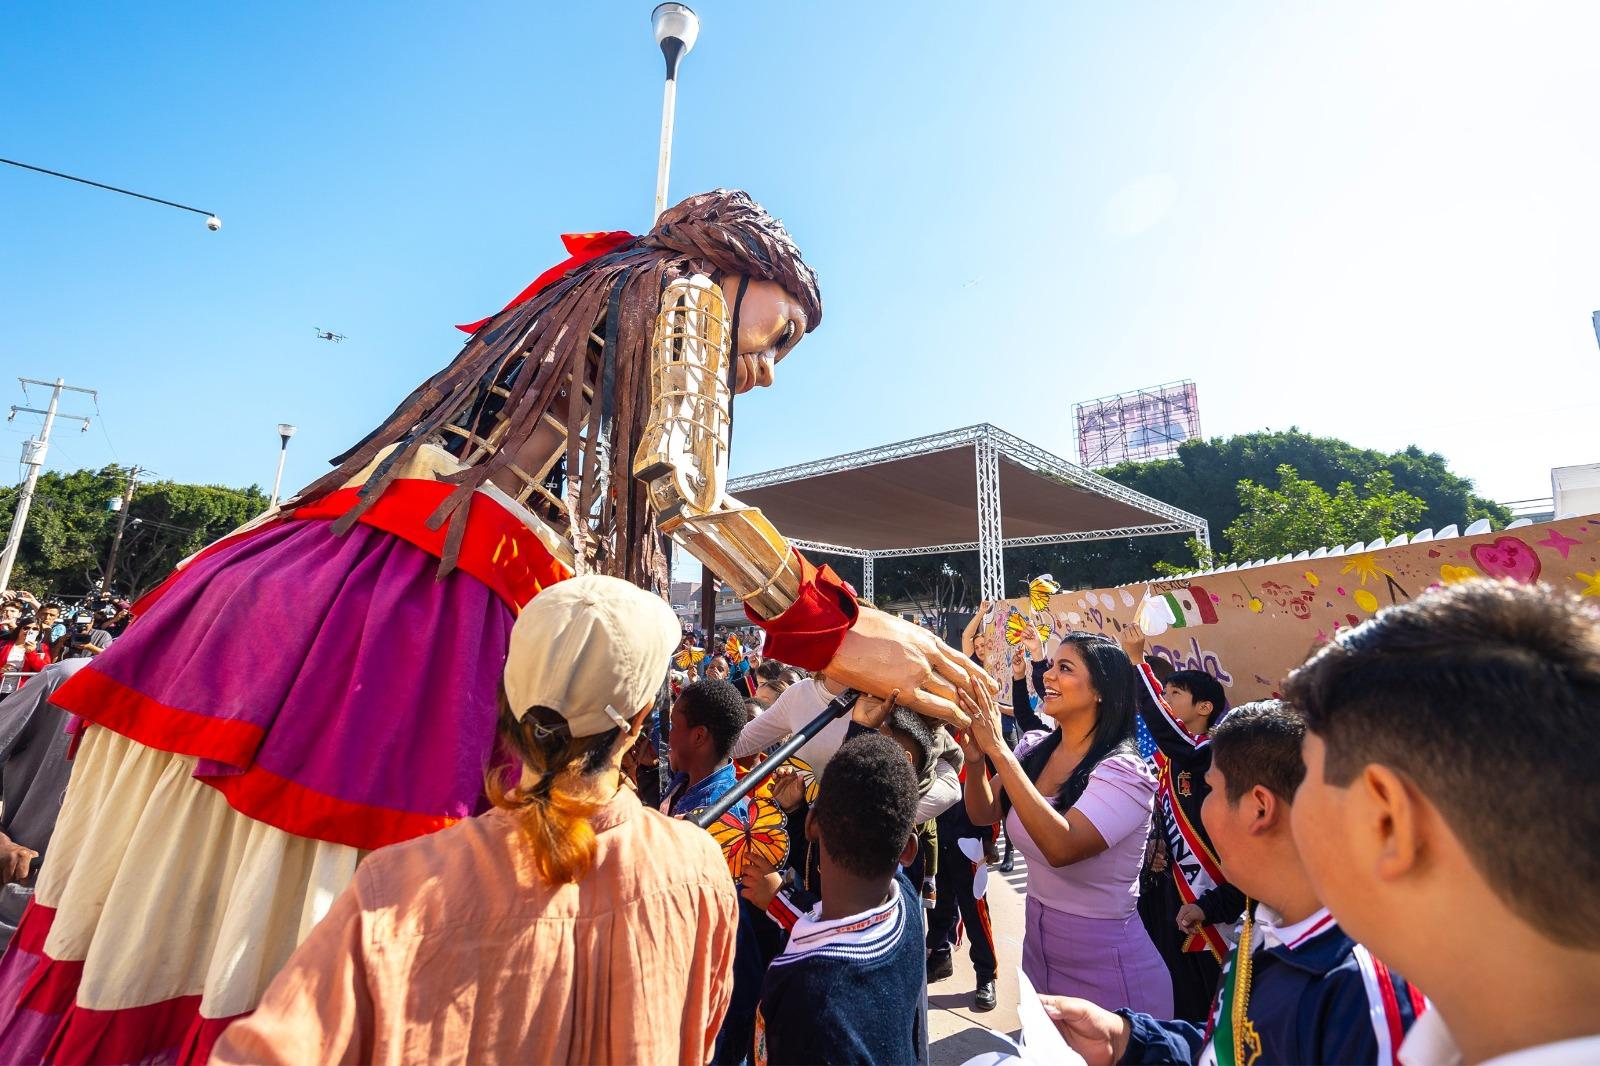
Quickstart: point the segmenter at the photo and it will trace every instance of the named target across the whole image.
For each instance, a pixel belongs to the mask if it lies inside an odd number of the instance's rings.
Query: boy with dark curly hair
[[[756,1063],[797,1063],[926,1062],[927,1039],[922,910],[917,893],[899,869],[913,857],[918,784],[901,746],[883,735],[865,735],[848,740],[828,763],[806,826],[807,836],[820,847],[821,903],[794,924],[787,945],[767,971],[757,1023]]]

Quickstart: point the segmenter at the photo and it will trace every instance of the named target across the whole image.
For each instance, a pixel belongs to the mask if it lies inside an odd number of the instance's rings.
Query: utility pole
[[[110,590],[120,547],[139,476],[151,472],[136,466],[128,474],[128,485],[122,498],[117,525],[99,590],[101,595],[106,595]]]
[[[30,469],[19,495],[6,544],[0,556],[0,591],[8,587],[37,482],[48,448],[49,437],[58,412],[59,402],[63,391],[86,393],[97,399],[96,390],[67,385],[62,378],[52,382],[33,379],[19,378],[26,395],[26,385],[32,384],[50,387],[53,391],[47,410],[12,405],[7,421],[12,420],[19,411],[44,415],[43,429],[39,437],[31,438],[24,444],[23,461]],[[87,416],[63,415],[62,417],[82,422],[83,431],[87,431],[90,420]]]

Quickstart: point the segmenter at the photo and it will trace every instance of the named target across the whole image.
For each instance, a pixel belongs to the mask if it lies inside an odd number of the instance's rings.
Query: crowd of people
[[[30,591],[9,589],[0,594],[0,696],[14,692],[50,664],[72,659],[91,658],[106,650],[132,620],[130,602],[106,596],[89,596],[76,603],[40,599]]]
[[[1066,1043],[1088,1062],[1561,1063],[1598,1059],[1600,800],[1590,769],[1600,701],[1600,617],[1587,605],[1546,588],[1477,581],[1431,591],[1335,638],[1282,679],[1282,698],[1232,707],[1216,678],[1149,658],[1142,632],[1027,634],[1010,654],[1012,685],[998,700],[970,705],[966,727],[922,717],[888,699],[857,698],[768,774],[748,779],[765,757],[847,696],[843,684],[763,657],[758,634],[684,630],[661,600],[617,579],[589,575],[560,582],[530,602],[513,626],[497,715],[501,760],[487,774],[488,813],[372,854],[271,983],[257,1011],[226,1028],[213,1062],[434,1061],[768,1063],[928,1061],[928,988],[950,978],[963,939],[975,968],[974,1010],[995,1010],[999,968],[1019,964]],[[65,716],[49,707],[50,675],[0,702],[1,918],[12,927],[46,848],[70,769]],[[49,649],[28,673],[81,668],[79,619],[20,594],[4,603],[0,646]],[[984,867],[1011,868],[1020,854],[1027,872],[1021,959],[1003,958],[987,912]],[[990,653],[980,611],[962,639],[967,655]],[[1134,741],[1142,727],[1157,747],[1147,762]]]

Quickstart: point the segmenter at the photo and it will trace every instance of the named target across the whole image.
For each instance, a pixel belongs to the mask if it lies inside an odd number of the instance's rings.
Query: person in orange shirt
[[[644,807],[622,781],[621,764],[647,719],[680,633],[666,602],[618,578],[585,575],[557,583],[530,602],[513,627],[499,723],[502,746],[519,760],[520,779],[507,788],[504,771],[490,773],[491,811],[436,833],[375,852],[268,988],[256,1013],[231,1025],[215,1046],[213,1063],[286,1063],[462,1061],[667,1063],[708,1061],[731,996],[737,898],[719,847],[705,830]]]

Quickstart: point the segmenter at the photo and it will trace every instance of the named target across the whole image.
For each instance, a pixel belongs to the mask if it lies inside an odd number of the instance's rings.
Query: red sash
[[[1218,861],[1195,826],[1190,822],[1175,794],[1170,761],[1159,750],[1156,755],[1162,802],[1166,810],[1168,862],[1180,896],[1185,903],[1197,903],[1200,896],[1225,881]],[[1199,933],[1187,937],[1182,947],[1185,952],[1211,951],[1220,963],[1224,961],[1231,949],[1215,925],[1204,924]]]

